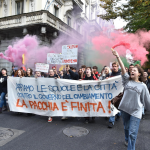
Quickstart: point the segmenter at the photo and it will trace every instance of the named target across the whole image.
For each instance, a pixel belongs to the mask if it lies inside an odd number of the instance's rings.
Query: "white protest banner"
[[[64,55],[64,59],[63,62],[67,64],[77,64],[77,59],[78,49],[78,45],[74,44],[70,44],[72,45],[66,45],[62,46],[62,54]]]
[[[65,55],[54,53],[48,53],[47,56],[47,63],[50,64],[63,64],[64,56]]]
[[[35,71],[45,72],[48,73],[49,68],[49,64],[40,63],[36,63],[35,66]]]
[[[121,75],[116,77],[113,77],[109,79],[101,81],[81,81],[62,79],[40,78],[30,78],[8,77],[8,100],[9,106],[11,111],[28,113],[32,113],[45,116],[74,116],[78,117],[103,116],[114,116],[119,111],[115,108],[112,109],[111,99],[123,91]]]

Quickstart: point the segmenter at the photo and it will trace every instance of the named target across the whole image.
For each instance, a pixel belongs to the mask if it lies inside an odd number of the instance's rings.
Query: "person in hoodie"
[[[110,76],[110,77],[114,77],[115,76],[121,75],[121,71],[119,69],[119,64],[117,62],[113,62],[112,65],[112,72]],[[116,119],[116,121],[120,119],[121,113],[117,113],[119,114],[116,114],[116,116],[113,116],[109,118],[109,121],[108,128],[113,128],[115,121],[115,117]]]
[[[92,74],[92,72],[91,67],[87,67],[86,70],[86,76],[81,80],[98,80],[95,75]],[[87,125],[90,121],[90,117],[85,117],[85,122]],[[95,119],[95,117],[92,117],[92,121],[96,120]]]
[[[76,71],[76,68],[75,67],[71,67],[68,65],[66,65],[66,70],[69,75],[67,76],[65,73],[64,79],[69,79],[75,80],[79,80],[79,75]],[[67,77],[68,77],[69,78],[67,78]]]

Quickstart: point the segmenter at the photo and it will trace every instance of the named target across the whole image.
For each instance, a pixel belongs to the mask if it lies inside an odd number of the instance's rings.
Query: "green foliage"
[[[106,14],[102,15],[99,16],[103,19],[109,20],[112,19],[117,19],[115,18],[119,17],[123,18],[125,21],[129,22],[128,23],[124,29],[129,32],[135,32],[139,29],[145,29],[150,30],[150,0],[125,0],[128,2],[125,4],[121,4],[121,1],[123,0],[99,0],[103,3],[99,5],[106,10]],[[120,2],[120,6],[118,5]]]

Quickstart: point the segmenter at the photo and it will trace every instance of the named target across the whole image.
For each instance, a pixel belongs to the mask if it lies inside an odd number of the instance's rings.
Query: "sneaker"
[[[66,117],[62,117],[61,120],[63,121],[69,119]]]
[[[124,143],[127,148],[128,146],[128,142],[126,140],[125,143]]]
[[[114,124],[110,122],[109,121],[108,128],[113,128]]]
[[[48,122],[52,122],[52,117],[49,117],[48,120]]]
[[[88,124],[89,122],[89,120],[85,120],[85,123]]]

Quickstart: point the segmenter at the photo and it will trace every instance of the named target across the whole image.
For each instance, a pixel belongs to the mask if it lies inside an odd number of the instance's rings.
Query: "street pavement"
[[[21,130],[25,131],[20,135],[4,145],[0,147],[0,150],[125,150],[127,149],[124,144],[124,132],[122,123],[121,119],[115,123],[115,127],[111,129],[107,128],[108,121],[104,118],[96,118],[95,123],[91,123],[87,124],[84,123],[84,118],[70,118],[65,121],[61,121],[61,117],[54,117],[53,122],[49,123],[47,121],[48,117],[36,115],[32,116],[27,116],[26,114],[20,115],[15,114],[17,113],[9,112],[3,112],[0,116],[0,127]],[[146,113],[145,120],[141,120],[140,127],[136,144],[136,150],[150,150],[150,113]],[[89,130],[89,134],[85,136],[79,137],[69,137],[63,134],[63,129],[73,126],[77,126],[85,128]]]

